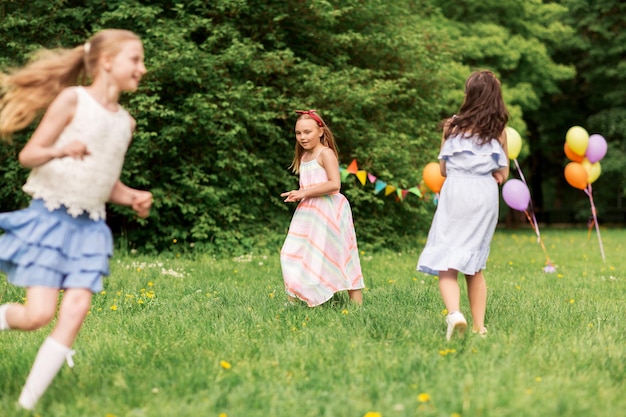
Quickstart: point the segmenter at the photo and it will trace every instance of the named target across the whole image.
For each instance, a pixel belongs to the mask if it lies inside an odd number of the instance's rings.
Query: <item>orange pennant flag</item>
[[[388,185],[388,186],[385,187],[385,196],[387,196],[392,193],[396,190],[396,187]]]
[[[353,159],[353,160],[349,166],[348,165],[347,172],[348,172],[352,174],[356,174],[358,170],[358,167],[356,159]]]
[[[362,185],[365,185],[366,180],[367,176],[367,172],[364,170],[358,170],[356,174],[357,178],[358,178]]]

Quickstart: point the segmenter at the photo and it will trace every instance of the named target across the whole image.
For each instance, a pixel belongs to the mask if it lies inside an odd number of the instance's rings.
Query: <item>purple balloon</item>
[[[589,162],[594,163],[600,161],[605,155],[607,151],[607,143],[604,137],[598,134],[593,134],[589,136],[589,140],[585,155],[589,161]]]
[[[515,210],[524,211],[528,208],[530,201],[530,193],[526,184],[520,180],[516,179],[509,179],[504,185],[502,189],[502,196],[507,205]]]

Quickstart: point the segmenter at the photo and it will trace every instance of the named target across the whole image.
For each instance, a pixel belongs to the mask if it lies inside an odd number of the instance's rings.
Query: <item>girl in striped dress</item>
[[[347,290],[351,301],[358,304],[362,303],[362,290],[364,286],[351,210],[348,200],[340,192],[340,176],[337,151],[333,134],[315,110],[295,111],[300,114],[295,127],[296,142],[294,159],[290,168],[300,176],[300,188],[281,194],[285,202],[299,202],[291,222],[287,237],[281,250],[281,264],[286,291],[291,304],[298,299],[305,301],[311,308],[327,302],[336,292]]]

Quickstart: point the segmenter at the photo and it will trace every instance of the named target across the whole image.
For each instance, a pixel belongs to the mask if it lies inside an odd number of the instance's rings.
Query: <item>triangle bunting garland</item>
[[[373,184],[374,188],[374,194],[379,194],[384,191],[384,196],[394,195],[397,202],[403,202],[411,193],[421,199],[424,198],[424,193],[426,189],[422,183],[406,189],[400,188],[383,181],[373,174],[363,169],[359,169],[358,163],[356,159],[353,159],[347,167],[340,167],[340,177],[342,182],[345,182],[350,175],[354,175],[362,186],[366,186],[368,184]]]

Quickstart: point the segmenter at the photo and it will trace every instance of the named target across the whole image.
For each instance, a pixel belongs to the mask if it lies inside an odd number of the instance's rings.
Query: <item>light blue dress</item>
[[[450,136],[443,145],[438,158],[446,161],[446,179],[441,189],[438,204],[428,236],[426,245],[418,260],[417,270],[435,275],[442,271],[453,269],[472,275],[485,269],[490,249],[490,244],[498,221],[499,203],[499,189],[492,172],[508,166],[508,158],[498,140],[494,139],[482,145],[477,144],[474,137],[466,138],[459,136]]]

